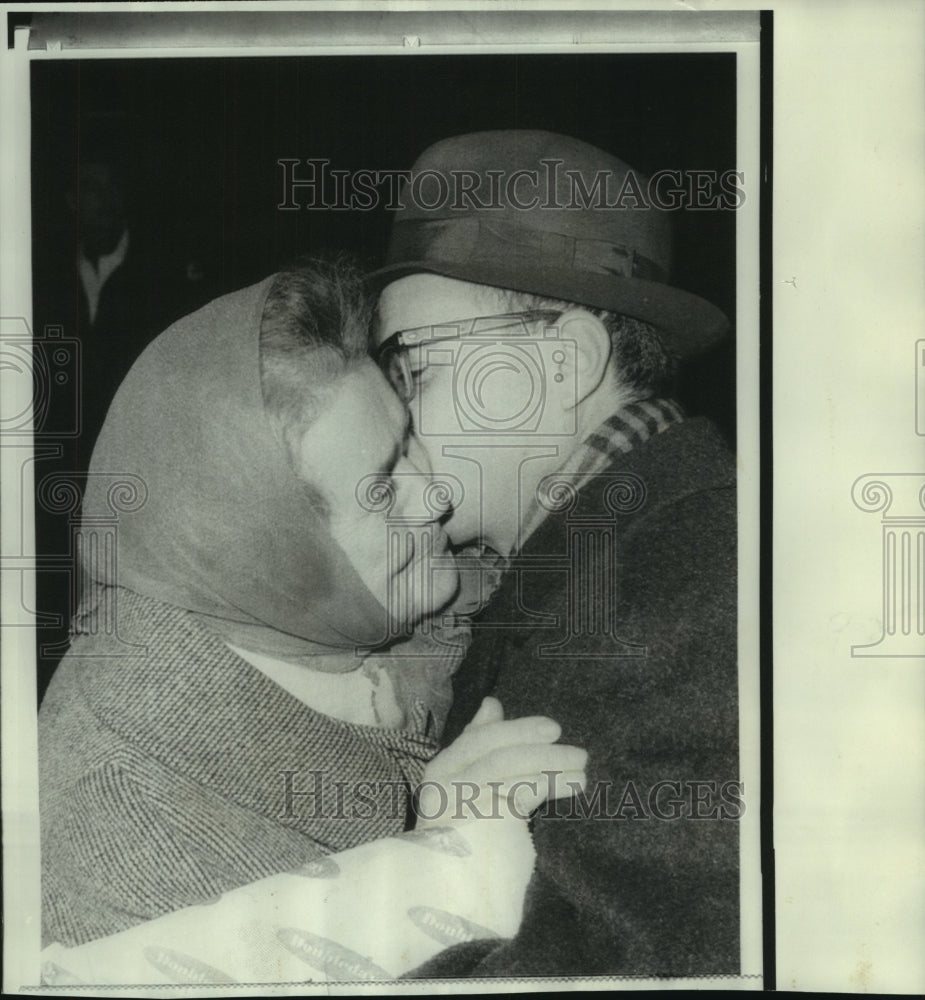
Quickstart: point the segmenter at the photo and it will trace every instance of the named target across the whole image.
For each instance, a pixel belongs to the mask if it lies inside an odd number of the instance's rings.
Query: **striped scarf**
[[[676,402],[664,399],[648,399],[627,405],[614,414],[596,429],[566,460],[555,475],[566,476],[576,490],[580,490],[592,477],[608,468],[617,456],[628,453],[657,434],[684,420],[684,412]],[[520,548],[548,514],[550,508],[543,506],[535,496],[531,501],[521,527]]]

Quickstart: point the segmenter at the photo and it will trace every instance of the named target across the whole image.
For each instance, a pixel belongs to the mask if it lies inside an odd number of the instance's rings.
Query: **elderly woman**
[[[121,476],[139,484],[138,502],[118,518],[115,559],[83,558],[84,594],[73,628],[72,645],[51,683],[40,712],[40,800],[44,940],[72,945],[108,935],[329,853],[406,829],[415,786],[433,755],[450,699],[450,677],[466,645],[463,629],[411,628],[452,603],[459,584],[440,524],[440,499],[422,495],[430,474],[410,433],[406,411],[366,353],[368,314],[357,277],[341,264],[319,264],[279,274],[214,302],[168,329],[141,355],[113,402],[95,450],[82,513],[85,532],[110,515],[108,492]],[[534,719],[503,722],[489,710],[489,742],[456,750],[434,774],[464,774],[474,759],[513,744],[564,752]],[[511,775],[524,774],[523,760],[489,759]],[[547,757],[536,764],[574,769],[574,758]],[[400,637],[396,655],[375,652]]]

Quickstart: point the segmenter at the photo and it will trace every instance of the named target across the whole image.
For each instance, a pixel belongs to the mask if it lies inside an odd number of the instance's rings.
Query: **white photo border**
[[[569,980],[571,988],[760,988],[762,968],[762,888],[759,856],[760,784],[759,630],[760,426],[758,382],[759,276],[759,202],[757,186],[747,182],[748,201],[738,210],[736,233],[737,422],[739,458],[739,532],[740,536],[739,663],[740,760],[747,808],[741,822],[742,977],[687,980]],[[5,987],[10,991],[38,988],[38,855],[34,710],[35,676],[22,666],[35,659],[34,639],[28,629],[13,629],[11,573],[4,579],[4,806],[6,885]],[[478,43],[494,53],[584,52],[735,52],[738,70],[737,168],[748,178],[759,178],[759,102],[760,66],[757,34],[758,14],[727,18],[733,40],[724,39],[722,15],[702,15],[711,22],[705,38],[683,38],[690,34],[677,18],[670,22],[671,41],[638,40],[628,43],[585,41],[565,47],[560,41],[495,42],[483,24],[477,28]],[[29,176],[28,63],[76,56],[66,43],[49,51],[24,48],[25,31],[18,31],[13,55],[4,58],[3,134],[19,154],[5,159],[3,171],[3,316],[25,316],[31,328],[29,255],[15,252],[30,231],[29,198],[22,198]],[[81,59],[225,56],[347,55],[386,54],[413,59],[417,50],[436,55],[460,52],[459,45],[388,44],[363,46],[327,44],[315,52],[307,45],[258,47],[242,34],[240,48],[223,46],[170,50],[109,40],[104,47],[78,50]],[[402,984],[402,992],[507,992],[562,987],[562,982],[529,980]],[[20,509],[21,524],[9,520],[18,508],[4,496],[4,535],[21,527],[23,537],[29,537],[31,511]],[[4,448],[4,489],[21,480],[22,466],[10,475],[10,462],[26,460],[24,453]],[[256,985],[221,991],[228,995],[283,994],[288,987]],[[560,29],[569,19],[565,10],[549,6],[542,22]],[[300,992],[341,993],[341,985],[332,983],[310,987],[299,985]],[[349,992],[389,992],[394,984],[366,987],[350,984]],[[172,987],[159,996],[210,995]],[[136,995],[138,991],[127,988],[114,995]],[[452,10],[450,5],[432,5],[432,10]],[[152,18],[151,5],[145,4],[146,19]]]

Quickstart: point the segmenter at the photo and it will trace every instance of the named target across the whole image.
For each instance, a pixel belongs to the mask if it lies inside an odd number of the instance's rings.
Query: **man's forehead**
[[[440,324],[498,311],[503,305],[505,294],[503,289],[461,281],[436,275],[420,273],[401,278],[387,285],[379,296],[375,340],[380,344],[398,331]]]

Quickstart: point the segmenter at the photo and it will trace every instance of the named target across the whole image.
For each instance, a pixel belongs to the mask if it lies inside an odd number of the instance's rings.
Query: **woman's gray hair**
[[[259,357],[261,388],[265,409],[295,468],[299,473],[301,441],[343,378],[355,366],[368,358],[369,332],[373,301],[366,288],[364,276],[351,257],[340,255],[301,260],[277,273],[263,309],[259,341]],[[326,513],[323,501],[312,484],[305,483],[321,514]]]
[[[314,421],[339,381],[355,365],[368,358],[369,328],[373,302],[366,289],[363,274],[350,257],[340,255],[328,258],[314,258],[300,261],[278,273],[270,289],[262,315],[259,346],[261,389],[266,410],[294,459],[302,437]]]

